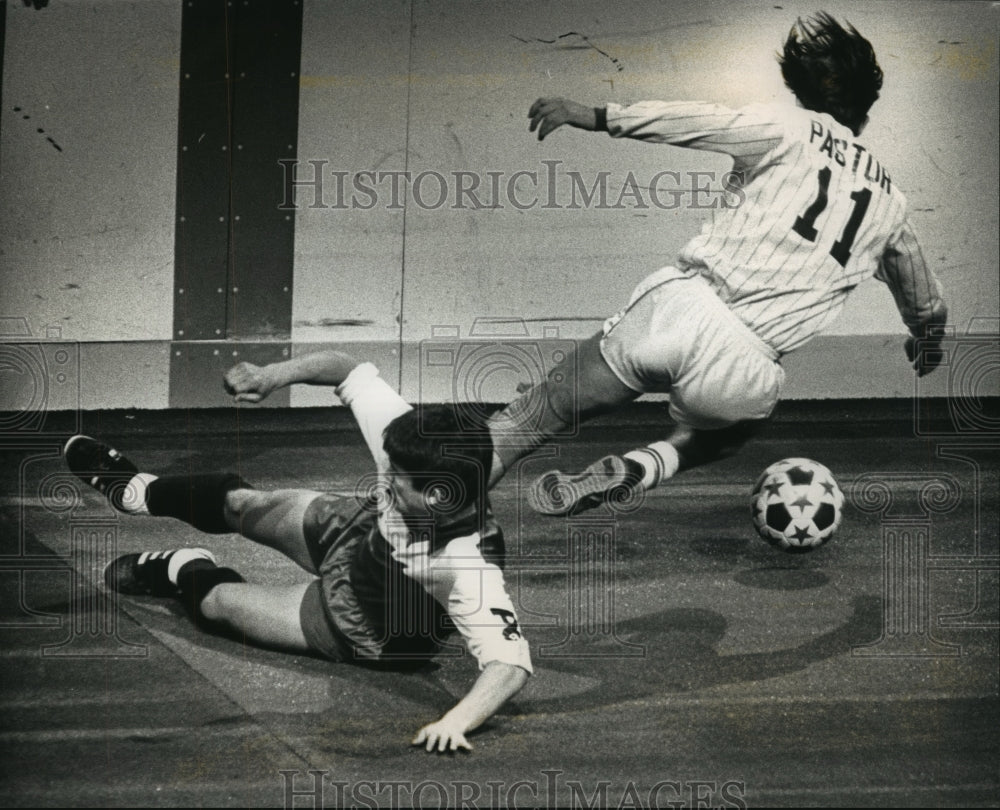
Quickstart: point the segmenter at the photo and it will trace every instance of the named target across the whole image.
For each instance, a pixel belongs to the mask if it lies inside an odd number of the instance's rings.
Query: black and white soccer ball
[[[788,458],[772,464],[761,474],[753,488],[751,502],[753,523],[761,537],[773,546],[788,552],[802,552],[814,549],[826,543],[834,534],[841,522],[844,499],[843,493],[829,469],[816,461],[804,458]]]

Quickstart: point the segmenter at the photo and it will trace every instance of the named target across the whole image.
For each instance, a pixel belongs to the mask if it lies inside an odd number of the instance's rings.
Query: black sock
[[[173,517],[184,521],[205,533],[224,534],[236,531],[227,524],[225,518],[225,497],[230,490],[241,488],[253,488],[235,473],[209,473],[186,476],[182,475],[170,475],[160,477],[148,484],[147,507],[151,515]]]
[[[179,597],[191,618],[201,627],[211,624],[201,613],[201,604],[206,595],[217,585],[224,583],[237,583],[245,581],[243,577],[233,569],[226,567],[220,567],[207,559],[196,559],[184,564],[177,575],[177,585],[180,592]]]

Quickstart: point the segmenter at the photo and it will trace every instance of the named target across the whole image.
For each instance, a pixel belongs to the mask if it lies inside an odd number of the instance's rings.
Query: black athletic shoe
[[[170,581],[168,575],[168,567],[171,560],[176,554],[184,554],[183,564],[195,559],[205,559],[215,564],[215,559],[211,552],[201,548],[192,548],[166,551],[151,551],[122,555],[107,565],[104,570],[104,581],[107,588],[123,594],[136,596],[175,596],[178,592],[177,586]]]
[[[546,472],[535,480],[528,492],[529,505],[538,513],[551,516],[574,515],[606,503],[612,506],[617,503],[625,504],[636,496],[644,471],[638,462],[618,456],[611,455],[597,461],[578,474],[567,474],[557,470]]]
[[[64,456],[69,469],[82,480],[96,489],[109,500],[112,505],[120,511],[126,511],[121,504],[130,481],[139,471],[131,462],[116,450],[90,437],[83,435],[77,435],[70,438],[64,447]]]

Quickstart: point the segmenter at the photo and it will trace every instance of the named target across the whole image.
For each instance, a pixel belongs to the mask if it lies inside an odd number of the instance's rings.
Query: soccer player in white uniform
[[[734,453],[772,413],[783,387],[781,356],[801,346],[835,318],[851,290],[872,274],[889,286],[909,335],[905,352],[921,376],[941,362],[936,346],[948,315],[940,284],[925,262],[907,217],[906,200],[886,168],[858,139],[883,82],[872,45],[853,28],[822,14],[793,26],[779,59],[783,76],[799,106],[758,104],[732,110],[712,103],[650,102],[594,108],[559,98],[541,98],[530,108],[531,126],[541,140],[563,125],[635,139],[729,154],[742,184],[729,190],[743,202],[714,210],[702,232],[682,249],[675,265],[655,271],[638,285],[626,306],[541,383],[492,419],[495,454],[491,483],[495,483],[512,463],[579,420],[610,410],[648,392],[668,392],[675,429],[667,438],[621,456],[607,456],[575,476],[552,470],[536,480],[528,494],[531,505],[542,514],[569,514],[651,488],[682,470]]]
[[[281,552],[316,577],[307,584],[282,587],[246,583],[234,569],[218,566],[210,551],[191,548],[123,555],[108,565],[104,577],[109,588],[130,595],[174,596],[181,599],[194,621],[206,630],[232,633],[251,643],[348,663],[403,667],[423,664],[441,650],[444,639],[457,628],[480,668],[480,675],[466,696],[441,718],[420,728],[412,742],[434,752],[472,748],[466,737],[522,688],[532,670],[529,650],[503,579],[503,539],[485,500],[485,475],[491,452],[482,432],[462,431],[451,408],[439,406],[415,410],[381,379],[375,366],[329,350],[265,366],[242,363],[227,371],[225,383],[237,401],[259,401],[280,387],[300,382],[334,386],[340,399],[351,408],[373,456],[377,472],[354,498],[298,489],[266,491],[253,488],[234,473],[157,476],[141,472],[115,449],[87,436],[75,436],[66,443],[65,458],[70,469],[123,512],[175,517],[209,533],[236,533]]]

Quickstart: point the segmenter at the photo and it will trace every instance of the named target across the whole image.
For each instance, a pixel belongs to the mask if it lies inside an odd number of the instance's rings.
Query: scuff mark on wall
[[[624,67],[619,60],[600,48],[593,44],[586,35],[574,31],[570,31],[560,35],[554,39],[530,38],[523,38],[516,35],[510,35],[515,39],[521,42],[527,43],[536,42],[544,44],[557,44],[562,40],[567,38],[574,37],[582,41],[583,45],[561,45],[560,47],[566,49],[580,48],[587,49],[592,49],[612,62],[618,72],[624,72]]]
[[[356,327],[373,325],[375,321],[368,319],[348,319],[323,318],[316,321],[304,320],[296,320],[294,326],[299,327]]]
[[[63,150],[61,146],[50,136],[46,132],[44,128],[39,127],[35,130],[38,134],[46,136],[46,141],[52,145],[57,151],[62,152]],[[19,106],[13,106],[13,112],[22,114],[21,116],[22,120],[26,121],[31,120],[31,115],[27,113]]]

